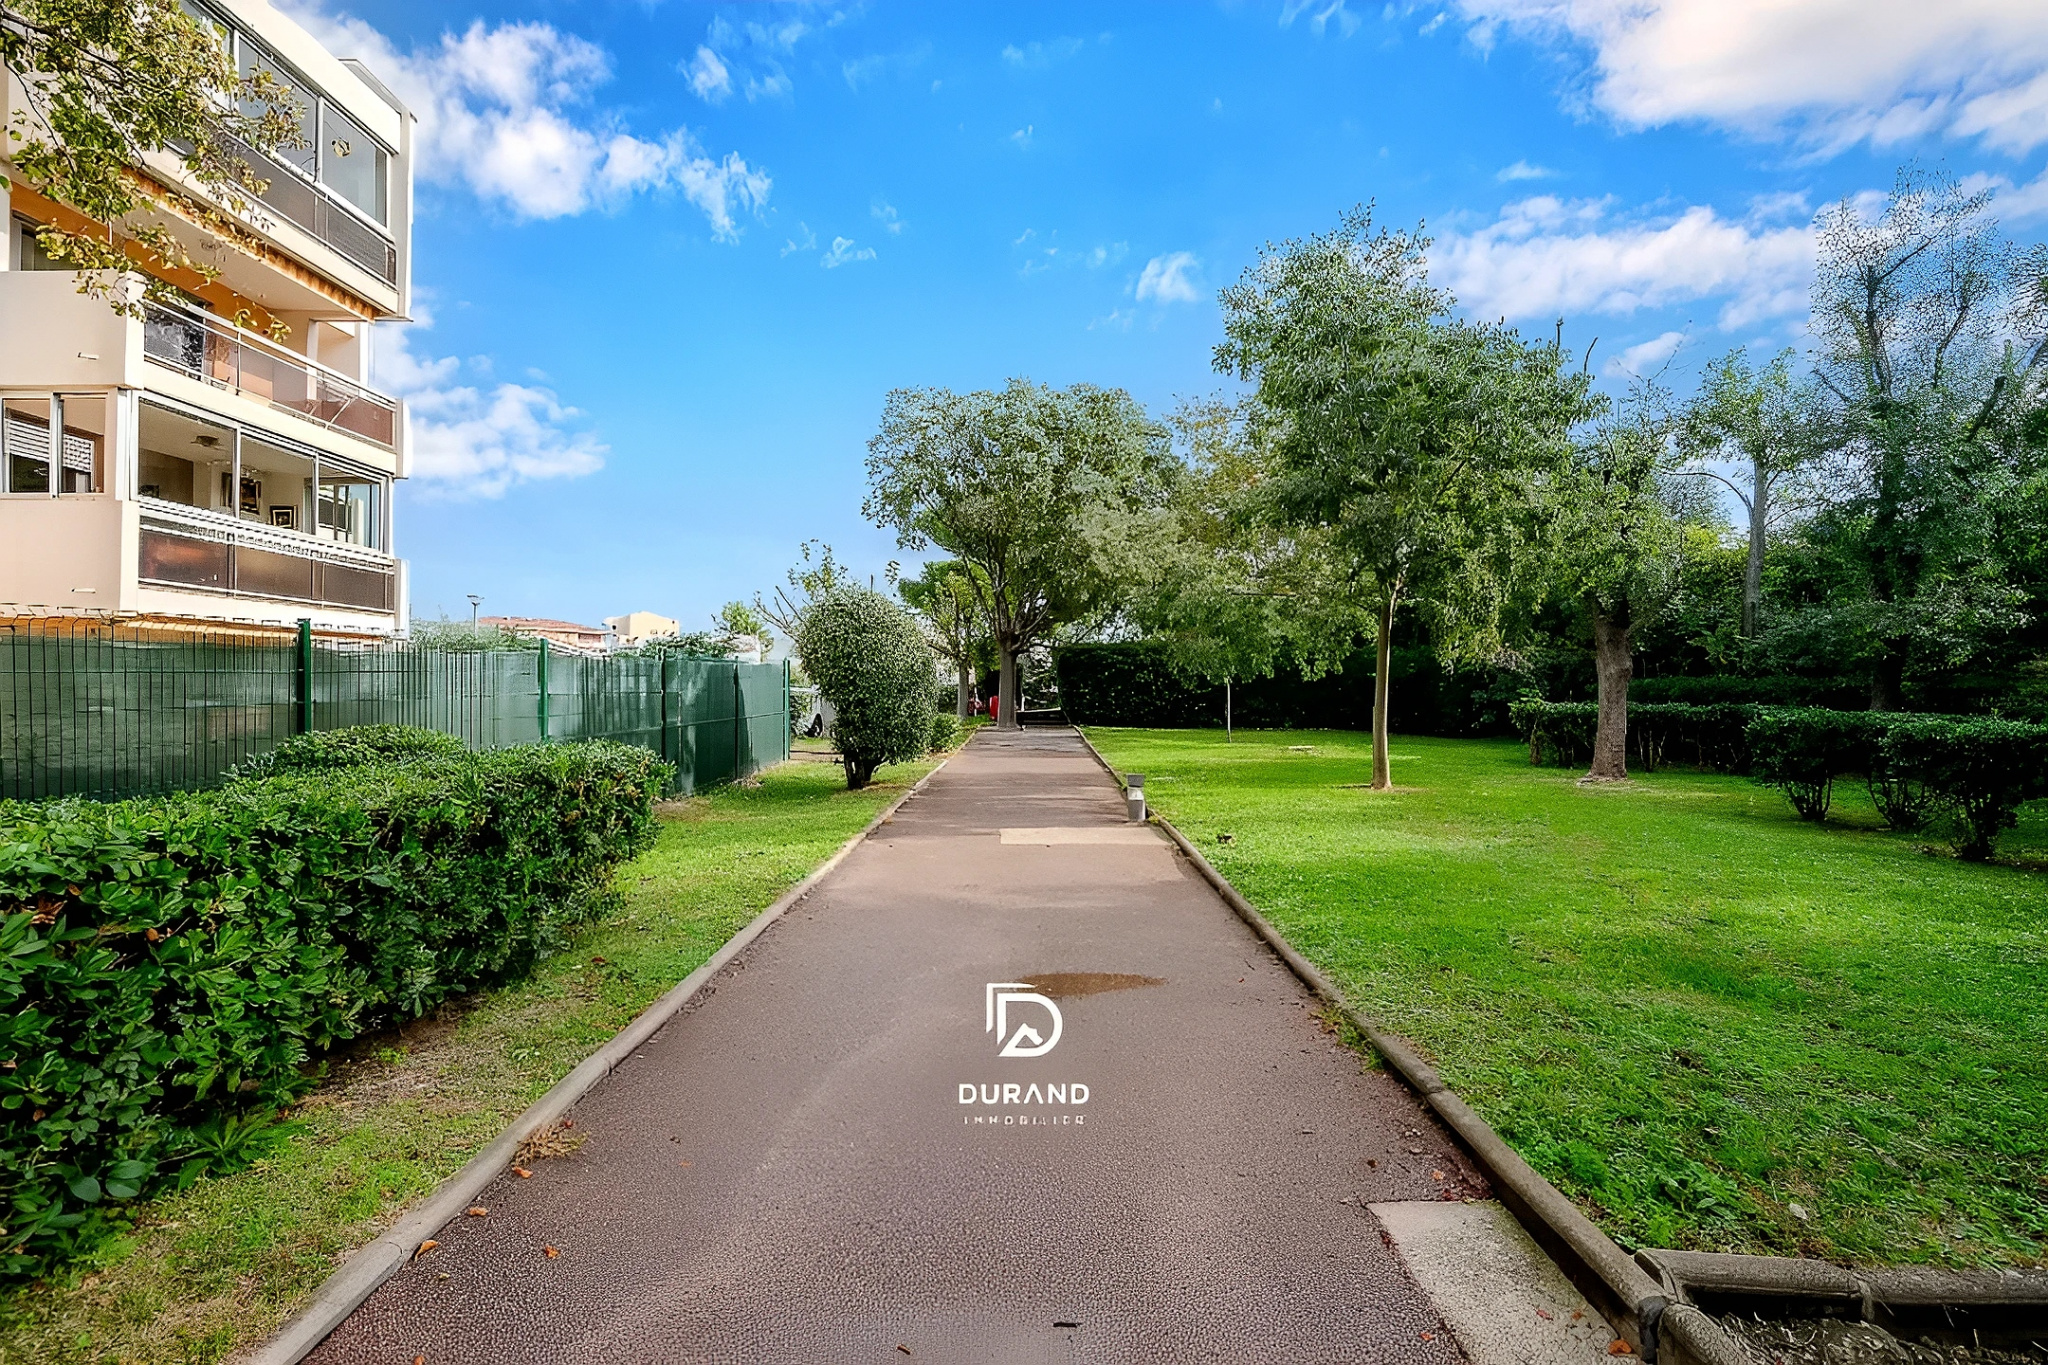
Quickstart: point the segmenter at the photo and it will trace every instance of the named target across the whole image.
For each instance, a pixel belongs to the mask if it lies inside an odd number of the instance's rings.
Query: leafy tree
[[[751,637],[758,642],[763,656],[774,647],[775,637],[766,620],[755,610],[742,601],[736,600],[726,603],[713,618],[714,628],[724,635],[729,645],[736,644],[739,638]]]
[[[538,637],[526,637],[496,625],[473,626],[470,622],[453,620],[444,615],[437,618],[413,617],[408,637],[415,646],[446,652],[461,653],[538,651],[541,642]]]
[[[1635,635],[1662,616],[1677,595],[1694,537],[1688,536],[1687,513],[1699,514],[1698,499],[1675,479],[1671,422],[1660,389],[1640,380],[1629,402],[1618,416],[1601,421],[1579,442],[1554,489],[1553,560],[1563,595],[1580,603],[1591,625],[1598,703],[1596,731],[1587,781],[1625,781],[1628,692],[1633,675]]]
[[[850,789],[864,788],[882,763],[910,761],[925,754],[934,734],[934,662],[929,649],[911,617],[881,594],[865,587],[842,586],[831,589],[810,604],[800,617],[794,643],[806,671],[836,711],[833,733]]]
[[[1387,751],[1388,693],[1395,614],[1406,603],[1421,609],[1440,648],[1452,655],[1489,652],[1498,642],[1501,610],[1534,541],[1529,533],[1542,474],[1564,459],[1571,427],[1588,411],[1589,378],[1571,368],[1558,344],[1528,345],[1510,328],[1458,319],[1449,293],[1428,284],[1423,236],[1374,228],[1369,210],[1353,210],[1333,233],[1271,247],[1222,298],[1227,339],[1216,350],[1217,368],[1254,383],[1261,419],[1271,423],[1271,485],[1262,498],[1277,527],[1315,540],[1378,643],[1374,711],[1374,789],[1391,787]]]
[[[993,652],[993,645],[983,628],[977,607],[976,570],[960,561],[935,561],[927,564],[918,576],[899,581],[898,592],[925,627],[928,642],[939,656],[954,666],[956,674],[955,717],[960,720],[967,719],[972,711],[974,670]]]
[[[1909,658],[1933,644],[1952,664],[1986,636],[2018,625],[2016,596],[1994,557],[1998,509],[2021,475],[2014,463],[2028,406],[2038,398],[2048,346],[2048,309],[2041,306],[2041,255],[2017,253],[1989,215],[1989,193],[1966,193],[1956,182],[1907,168],[1874,222],[1847,199],[1822,214],[1812,322],[1819,345],[1818,379],[1833,401],[1835,498],[1831,517],[1848,532],[1841,543],[1858,572],[1861,601],[1829,604],[1834,618],[1860,638],[1858,652],[1870,668],[1872,709],[1898,709]]]
[[[1740,632],[1746,640],[1757,635],[1768,533],[1791,507],[1780,500],[1788,485],[1819,452],[1821,424],[1812,385],[1794,378],[1794,352],[1782,351],[1760,370],[1751,365],[1746,350],[1740,347],[1706,366],[1699,392],[1683,414],[1677,434],[1690,466],[1680,472],[1712,479],[1728,489],[1745,511],[1748,551],[1742,590]],[[1747,466],[1732,478],[1708,466],[1714,460]]]
[[[961,394],[942,389],[898,389],[889,395],[878,433],[869,443],[867,516],[896,531],[901,546],[916,551],[935,545],[974,570],[963,580],[999,658],[1000,725],[1017,725],[1019,655],[1061,625],[1108,609],[1123,589],[1112,570],[1112,546],[1134,533],[1138,515],[1163,503],[1178,472],[1167,433],[1125,391],[1080,384],[1061,391],[1015,378],[1004,389]]]
[[[0,65],[24,96],[8,128],[6,155],[28,186],[78,217],[38,228],[39,248],[82,272],[80,289],[107,299],[123,312],[139,314],[141,304],[118,286],[117,275],[141,264],[144,296],[174,300],[181,295],[165,274],[211,282],[220,272],[184,249],[163,215],[195,221],[230,240],[252,241],[237,219],[267,187],[241,149],[263,152],[305,145],[305,113],[291,89],[267,70],[240,76],[217,32],[175,0],[0,0]],[[197,197],[140,170],[151,154],[177,160]]]

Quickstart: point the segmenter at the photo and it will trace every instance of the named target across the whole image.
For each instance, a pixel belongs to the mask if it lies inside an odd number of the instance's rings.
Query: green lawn
[[[1880,829],[1859,785],[1840,790],[1826,826],[1799,823],[1780,796],[1740,778],[1666,770],[1615,789],[1578,788],[1573,773],[1529,767],[1526,747],[1507,741],[1395,740],[1393,794],[1370,793],[1370,737],[1347,732],[1218,732],[1091,729],[1113,766],[1146,774],[1148,797],[1308,956],[1333,975],[1358,1010],[1421,1046],[1453,1086],[1538,1168],[1627,1243],[1893,1262],[2040,1264],[2048,1250],[2048,817],[2035,806],[2001,849],[2029,866],[1966,865]]]
[[[664,807],[658,846],[620,873],[626,904],[526,980],[357,1047],[294,1113],[276,1145],[253,1168],[142,1207],[135,1231],[74,1271],[68,1284],[36,1286],[0,1303],[0,1363],[54,1365],[60,1362],[212,1362],[273,1329],[343,1256],[456,1169],[538,1096],[853,834],[932,765],[887,767],[865,791],[848,793],[839,766],[790,763],[763,775],[758,787],[734,788]]]

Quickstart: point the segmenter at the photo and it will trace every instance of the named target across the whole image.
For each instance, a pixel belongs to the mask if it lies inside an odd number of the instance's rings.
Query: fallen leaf
[[[682,1160],[678,1163],[680,1167],[687,1168],[691,1166],[691,1162],[688,1160]]]
[[[1580,1321],[1584,1316],[1583,1311],[1574,1309],[1571,1320],[1575,1322]]]
[[[439,1244],[435,1239],[426,1239],[420,1243],[415,1253],[414,1259],[416,1260],[437,1248]]]
[[[148,942],[154,943],[159,941],[162,937],[156,929],[152,928],[145,929],[145,937]]]
[[[467,1216],[480,1218],[488,1215],[489,1209],[485,1206],[477,1205],[471,1207],[466,1210]]]
[[[1634,1354],[1633,1349],[1627,1341],[1617,1338],[1610,1343],[1607,1352],[1610,1356],[1626,1356]]]
[[[1422,1331],[1420,1334],[1420,1340],[1424,1342],[1432,1341],[1435,1335],[1429,1331]]]
[[[898,1351],[907,1356],[912,1354],[911,1350],[907,1345],[899,1343],[896,1348]]]
[[[511,1169],[516,1176],[521,1179],[528,1179],[532,1177],[533,1172],[525,1167],[514,1165]]]
[[[1432,1178],[1438,1181],[1444,1180],[1444,1173],[1440,1170],[1431,1170]]]
[[[426,1365],[426,1359],[424,1355],[416,1355],[414,1360],[413,1365]]]
[[[556,1259],[560,1254],[558,1248],[549,1245],[543,1247],[544,1256],[548,1259]]]
[[[564,1130],[569,1129],[574,1127],[574,1120],[569,1118],[564,1118],[559,1125]]]
[[[1554,1320],[1553,1315],[1545,1309],[1539,1307],[1535,1310],[1538,1316],[1546,1321],[1550,1321]]]
[[[608,960],[602,956],[593,956],[590,960],[593,965],[606,965]]]

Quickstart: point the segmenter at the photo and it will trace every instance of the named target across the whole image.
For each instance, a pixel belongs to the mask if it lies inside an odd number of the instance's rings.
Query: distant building
[[[613,637],[612,648],[632,648],[652,640],[676,637],[681,633],[678,621],[651,612],[638,611],[606,618],[603,623]]]
[[[602,654],[609,648],[610,632],[604,627],[586,625],[557,619],[502,616],[483,616],[478,619],[478,626],[495,627],[526,638],[544,639],[554,645],[581,653]]]

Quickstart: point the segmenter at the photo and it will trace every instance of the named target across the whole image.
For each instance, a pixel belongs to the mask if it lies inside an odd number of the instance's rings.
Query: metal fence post
[[[741,670],[744,665],[735,660],[733,677],[735,694],[735,763],[734,782],[739,781],[746,775],[743,771],[743,742],[745,722],[745,703]]]
[[[548,744],[550,730],[548,665],[549,661],[549,642],[543,637],[539,643],[537,662],[538,687],[539,691],[537,713],[539,743]]]
[[[313,652],[312,623],[310,618],[300,618],[297,628],[296,708],[297,734],[310,734],[313,730]]]
[[[788,761],[791,755],[793,722],[789,714],[791,700],[792,682],[791,662],[787,657],[784,662],[782,698],[782,734],[783,760]]]

